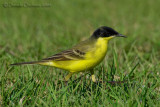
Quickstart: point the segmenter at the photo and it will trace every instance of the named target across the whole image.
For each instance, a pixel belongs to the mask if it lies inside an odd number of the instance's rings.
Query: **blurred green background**
[[[78,0],[72,0],[68,1],[64,0],[33,0],[35,1],[27,0],[0,0],[0,94],[0,105],[8,105],[13,106],[18,105],[47,106],[99,106],[103,105],[108,106],[158,106],[160,103],[160,38],[160,21],[159,19],[160,15],[159,8],[160,0],[122,0],[124,1],[116,0],[84,0],[86,1]],[[104,81],[96,84],[92,83],[88,75],[75,81],[76,78],[80,77],[80,74],[73,76],[71,81],[66,86],[63,77],[68,73],[61,70],[50,67],[36,65],[32,66],[24,66],[10,67],[9,64],[17,62],[38,60],[45,58],[70,47],[83,40],[88,38],[93,32],[96,29],[101,26],[107,26],[113,28],[122,34],[126,35],[129,38],[116,38],[110,41],[107,55],[104,61],[99,65],[95,69],[96,74],[100,81]],[[125,83],[114,85],[107,82],[109,81],[125,81]]]

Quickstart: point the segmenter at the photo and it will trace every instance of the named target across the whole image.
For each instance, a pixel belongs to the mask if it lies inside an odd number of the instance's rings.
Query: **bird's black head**
[[[109,27],[103,26],[101,27],[94,31],[94,32],[91,37],[96,38],[103,37],[101,38],[105,37],[109,37],[113,36],[120,37],[126,37],[123,35],[118,33],[118,32],[111,28]]]

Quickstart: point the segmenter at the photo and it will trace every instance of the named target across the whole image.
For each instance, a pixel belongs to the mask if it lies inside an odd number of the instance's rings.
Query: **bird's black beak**
[[[121,34],[117,34],[116,37],[122,37],[126,38],[127,37]]]

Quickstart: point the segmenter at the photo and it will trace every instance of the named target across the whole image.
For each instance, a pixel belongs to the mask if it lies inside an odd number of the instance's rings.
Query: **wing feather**
[[[87,52],[92,51],[93,51],[95,46],[96,40],[93,40],[91,37],[90,39],[83,41],[78,44],[71,49],[66,50],[52,56],[44,59],[41,61],[49,61],[53,60],[56,61],[60,61],[75,60],[80,60],[84,59]]]
[[[49,60],[47,61],[51,60],[58,61],[62,61],[73,60],[84,59],[84,57],[85,53],[79,50],[71,49],[73,50],[69,50],[63,51],[60,53],[54,55],[50,57],[43,59],[41,60],[46,61]]]

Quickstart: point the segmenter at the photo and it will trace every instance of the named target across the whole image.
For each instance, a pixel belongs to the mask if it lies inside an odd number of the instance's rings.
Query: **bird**
[[[10,64],[13,66],[18,65],[35,64],[51,66],[64,70],[69,71],[69,73],[65,77],[65,81],[68,81],[71,77],[72,75],[76,73],[89,71],[91,74],[91,78],[93,82],[97,82],[97,80],[94,73],[94,67],[101,63],[105,57],[108,49],[108,44],[109,40],[115,37],[127,37],[123,35],[114,30],[113,28],[105,26],[100,26],[102,27],[97,28],[89,38],[83,41],[82,41],[76,45],[75,45],[71,48],[63,51],[59,53],[55,54],[50,57],[42,59],[43,60],[29,62],[25,62]]]

